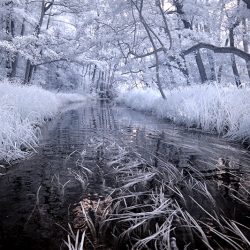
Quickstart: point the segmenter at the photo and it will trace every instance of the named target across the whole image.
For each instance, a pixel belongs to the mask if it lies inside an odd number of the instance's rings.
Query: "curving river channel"
[[[0,250],[33,249],[40,250],[61,249],[65,247],[63,241],[67,234],[63,228],[67,229],[67,224],[70,219],[70,212],[72,205],[80,200],[83,194],[83,186],[72,174],[72,170],[76,169],[79,156],[92,136],[111,136],[122,142],[126,142],[133,146],[140,154],[149,159],[156,155],[155,164],[160,160],[168,161],[178,168],[184,168],[189,165],[203,173],[208,179],[212,177],[217,166],[223,164],[231,168],[239,175],[249,175],[250,169],[250,152],[245,149],[238,144],[234,144],[212,135],[186,130],[149,115],[143,114],[124,107],[106,103],[92,101],[78,105],[71,106],[42,128],[42,137],[37,153],[25,160],[16,164],[8,169],[4,175],[0,177]],[[94,195],[99,195],[107,192],[97,177],[87,191]],[[89,166],[100,160],[101,154],[93,146],[91,155],[87,155]],[[237,179],[231,179],[225,175],[218,178],[218,183],[231,183],[237,188]],[[226,198],[227,192],[226,188],[221,196]]]

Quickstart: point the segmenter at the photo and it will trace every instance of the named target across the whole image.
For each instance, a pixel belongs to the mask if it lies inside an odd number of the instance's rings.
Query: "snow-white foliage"
[[[60,93],[56,94],[45,90],[36,86],[23,86],[9,83],[6,81],[0,83],[0,160],[4,160],[8,161],[25,157],[31,149],[37,146],[39,134],[39,129],[36,125],[41,125],[45,120],[54,116],[63,105],[73,102],[77,102],[85,100],[82,96],[74,94],[64,94]]]
[[[245,88],[239,89],[233,86],[227,87],[223,87],[211,84],[209,85],[196,85],[170,90],[165,92],[166,96],[166,100],[163,100],[158,90],[150,89],[134,89],[122,92],[119,96],[117,100],[134,109],[147,112],[151,112],[161,118],[165,118],[170,119],[176,123],[185,125],[188,127],[196,127],[206,131],[215,131],[235,140],[250,140],[250,118],[249,114],[250,110],[250,88]]]

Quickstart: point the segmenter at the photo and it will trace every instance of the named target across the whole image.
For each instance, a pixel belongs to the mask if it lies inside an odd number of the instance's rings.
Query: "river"
[[[84,191],[82,184],[76,180],[72,172],[78,168],[76,163],[86,146],[89,153],[89,140],[93,137],[99,136],[99,138],[111,136],[124,143],[125,142],[131,146],[146,159],[151,160],[155,157],[155,161],[167,161],[179,168],[184,168],[188,165],[202,172],[209,179],[214,173],[214,169],[222,163],[241,175],[250,175],[250,152],[245,149],[238,144],[229,142],[215,135],[211,135],[192,130],[187,130],[152,116],[134,111],[128,108],[104,102],[89,101],[85,103],[71,106],[59,114],[56,118],[44,125],[39,147],[36,153],[27,159],[17,163],[8,169],[5,175],[0,177],[0,250],[33,249],[39,250],[64,249],[63,241],[67,234],[63,228],[67,229],[67,224],[70,219],[70,213],[72,205],[81,199]],[[104,195],[109,190],[104,190],[101,181],[96,178],[87,191],[95,195]],[[94,146],[91,154],[87,155],[89,166],[94,165],[101,156]],[[230,183],[230,178],[225,180],[221,179],[217,181]]]

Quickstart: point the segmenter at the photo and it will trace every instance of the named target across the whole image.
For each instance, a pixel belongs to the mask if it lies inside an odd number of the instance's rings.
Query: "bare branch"
[[[142,58],[153,55],[158,52],[164,51],[164,48],[160,48],[158,49],[157,49],[151,52],[149,52],[145,54],[141,55],[136,54],[135,52],[131,51],[128,53],[134,56],[136,57],[134,58]]]

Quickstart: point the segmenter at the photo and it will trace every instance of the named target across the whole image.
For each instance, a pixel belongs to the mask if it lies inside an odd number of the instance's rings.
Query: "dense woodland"
[[[250,14],[250,0],[156,0],[152,1],[146,0],[73,0],[69,1],[65,0],[1,0],[0,17],[0,78],[18,81],[24,84],[41,84],[49,88],[60,89],[80,89],[97,92],[111,89],[119,84],[132,84],[132,86],[150,86],[158,88],[163,98],[165,98],[164,89],[180,86],[215,81],[222,84],[229,83],[239,87],[249,84],[250,74],[250,56],[249,52],[250,30],[249,20]]]

